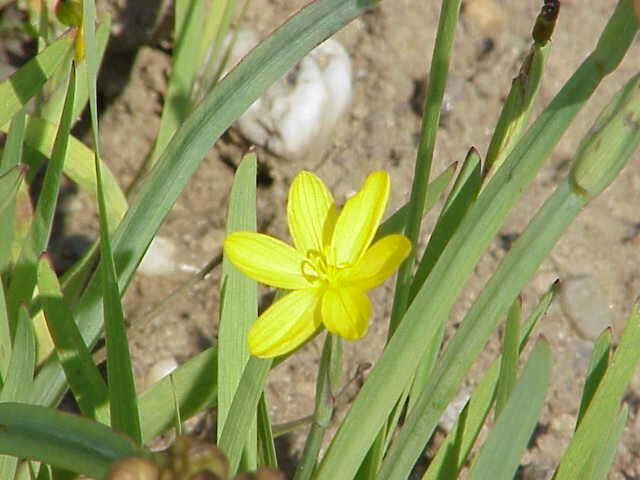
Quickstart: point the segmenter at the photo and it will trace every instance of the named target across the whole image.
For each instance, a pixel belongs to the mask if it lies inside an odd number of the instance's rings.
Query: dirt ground
[[[259,150],[263,171],[259,192],[259,224],[261,229],[281,238],[286,236],[284,205],[290,179],[302,168],[311,169],[326,181],[339,201],[358,187],[367,172],[382,168],[391,174],[392,188],[389,212],[408,199],[420,120],[412,106],[417,85],[424,80],[433,46],[440,1],[387,0],[334,36],[347,48],[352,60],[354,97],[351,108],[337,127],[323,154],[288,162]],[[524,459],[518,478],[547,479],[572,432],[592,342],[588,327],[567,315],[581,293],[608,315],[617,337],[633,301],[640,293],[640,243],[633,237],[640,229],[640,157],[636,156],[612,186],[577,218],[521,295],[527,313],[556,278],[579,289],[566,291],[564,306],[556,301],[536,332],[549,340],[553,356],[552,384],[543,416]],[[440,127],[433,170],[437,173],[455,161],[461,161],[472,144],[485,154],[499,110],[520,62],[529,47],[531,28],[542,1],[466,0],[457,32],[448,92],[451,106]],[[114,14],[113,40],[100,80],[102,153],[124,188],[132,181],[156,134],[169,65],[168,2],[130,2],[112,0],[97,3]],[[142,378],[154,362],[173,356],[180,363],[216,340],[219,270],[163,308],[161,314],[145,320],[145,313],[190,277],[186,271],[168,276],[138,276],[126,295],[126,312],[132,326],[130,342],[137,376]],[[199,268],[218,253],[223,239],[227,197],[234,170],[232,166],[247,146],[236,133],[226,134],[210,152],[159,232],[177,247],[180,262]],[[606,80],[555,150],[479,265],[452,313],[450,323],[453,330],[516,236],[565,174],[577,144],[609,97],[640,67],[637,43],[616,73]],[[592,48],[616,0],[564,0],[537,105],[537,113],[547,104]],[[270,412],[275,423],[287,422],[311,414],[320,344],[318,339],[271,373],[267,389]],[[382,348],[386,333],[383,319],[389,314],[392,282],[373,292],[374,318],[365,340],[345,347],[345,378],[355,378],[341,399],[340,418],[363,380],[362,367],[375,361]],[[627,398],[631,413],[610,479],[640,478],[640,378],[637,374]],[[253,0],[242,23],[263,37],[305,3],[301,0]],[[95,236],[95,216],[89,199],[79,194],[66,200],[65,235]],[[495,337],[487,347],[487,355],[473,368],[465,386],[467,392],[499,347]],[[301,435],[293,432],[280,445],[293,463],[301,451]],[[422,238],[428,238],[433,218],[426,219]]]

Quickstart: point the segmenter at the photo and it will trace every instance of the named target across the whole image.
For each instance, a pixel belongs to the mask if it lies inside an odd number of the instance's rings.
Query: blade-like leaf
[[[83,341],[73,317],[72,313],[64,303],[57,277],[47,257],[42,257],[39,262],[38,269],[38,285],[48,326],[55,345],[57,356],[65,371],[66,377],[81,412],[86,416],[105,424],[109,425],[108,391],[101,375],[94,363],[90,353]]]
[[[536,344],[525,367],[523,372],[489,436],[480,451],[469,473],[469,480],[511,480],[514,475],[521,460],[521,456],[526,448],[541,413],[549,382],[549,377],[551,365],[551,356],[548,343],[542,338]]]
[[[0,83],[0,97],[2,101],[0,105],[0,126],[4,126],[42,87],[46,81],[50,78],[64,60],[69,58],[71,53],[73,36],[71,32],[67,32],[17,71],[7,79]]]
[[[224,258],[220,283],[220,317],[218,339],[219,356],[225,360],[218,363],[218,440],[226,424],[227,417],[243,372],[249,358],[249,352],[247,346],[247,335],[249,328],[257,316],[257,284],[235,268],[228,259]],[[226,228],[227,235],[235,231],[256,231],[256,185],[257,163],[255,153],[251,153],[243,158],[237,170],[230,195]]]
[[[0,453],[40,461],[57,467],[98,478],[103,478],[110,463],[118,459],[134,456],[144,456],[144,451],[138,448],[127,438],[103,425],[79,416],[65,413],[53,409],[18,403],[0,403],[0,423],[3,427],[0,431]]]

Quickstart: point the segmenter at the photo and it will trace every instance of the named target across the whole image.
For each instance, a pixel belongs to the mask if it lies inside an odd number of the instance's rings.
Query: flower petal
[[[321,324],[321,320],[318,307],[320,296],[317,290],[310,289],[290,293],[278,300],[260,315],[249,331],[248,338],[248,346],[251,353],[255,356],[263,358],[269,358],[285,354],[295,349],[311,336]]]
[[[359,263],[354,267],[346,271],[341,281],[351,286],[365,291],[374,288],[384,281],[388,276],[392,275],[409,253],[411,249],[411,243],[405,236],[398,234],[393,234],[385,237],[377,241],[367,250]]]
[[[296,248],[304,254],[309,250],[322,251],[323,246],[328,243],[332,232],[333,222],[331,218],[335,216],[335,209],[333,197],[319,178],[310,172],[302,171],[294,179],[289,191],[287,210],[287,217],[290,233]]]
[[[299,251],[281,241],[267,235],[251,232],[233,232],[225,238],[223,247],[225,255],[237,269],[249,277],[257,281],[274,287],[293,290],[309,288],[311,284],[302,274],[302,264],[305,258]]]
[[[353,340],[361,338],[367,331],[371,307],[369,299],[360,289],[346,287],[348,288],[335,288],[327,289],[322,298],[321,310],[322,314],[322,320],[327,330],[348,340]]]
[[[336,222],[331,244],[335,250],[335,260],[337,265],[355,265],[360,259],[370,244],[377,230],[388,201],[389,191],[389,178],[387,173],[383,171],[378,171],[369,175],[365,180],[361,189],[347,201]]]

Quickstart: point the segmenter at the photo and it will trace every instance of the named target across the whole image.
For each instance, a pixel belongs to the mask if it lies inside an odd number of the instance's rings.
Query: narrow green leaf
[[[180,416],[186,419],[198,412],[217,405],[217,347],[212,347],[200,353],[182,365],[171,374],[171,378],[165,377],[141,394],[138,401],[143,439],[143,443],[148,442],[166,430],[174,426],[175,418],[175,413],[173,401],[174,391],[180,407]]]
[[[195,75],[199,66],[200,58],[193,54],[200,49],[200,41],[202,34],[202,21],[204,14],[205,3],[199,0],[177,0],[174,7],[175,15],[174,35],[175,41],[172,56],[172,67],[161,117],[160,125],[152,153],[145,163],[144,171],[148,171],[155,163],[166,147],[168,142],[180,125],[187,117],[193,106],[191,99]]]
[[[484,171],[485,183],[492,177],[495,172],[503,163],[523,134],[527,125],[529,115],[540,86],[546,58],[550,45],[548,39],[552,33],[555,20],[558,15],[560,2],[544,4],[536,21],[536,25],[532,33],[533,43],[521,66],[518,74],[512,82],[511,88],[501,112],[488,149]],[[551,24],[551,28],[546,31],[546,41],[536,38],[539,26],[543,24],[547,25]]]
[[[25,176],[25,169],[17,165],[12,167],[0,175],[0,214],[4,214],[3,210],[13,203],[18,190]]]
[[[263,392],[258,406],[257,421],[258,443],[258,467],[267,467],[276,470],[278,469],[278,462],[274,442],[274,438],[268,413],[268,410],[265,397]]]
[[[501,359],[498,358],[480,379],[458,419],[454,424],[425,473],[422,480],[456,480],[467,461],[471,450],[493,404],[498,380]],[[527,343],[531,333],[539,321],[546,313],[558,290],[558,285],[556,281],[542,298],[521,329],[519,341],[519,351],[521,352]]]
[[[126,437],[116,433],[106,426],[79,416],[61,412],[54,409],[18,403],[0,403],[0,453],[43,462],[61,468],[97,478],[103,478],[110,463],[118,459],[134,456],[144,456],[144,451],[138,448]]]
[[[17,201],[16,197],[21,180],[15,177],[19,172],[15,170],[22,159],[25,122],[25,116],[24,109],[20,109],[13,117],[9,127],[2,156],[0,160],[0,274],[6,271],[10,265],[14,236]],[[26,172],[23,171],[21,177],[25,177]]]
[[[480,189],[481,179],[481,159],[477,150],[472,147],[467,154],[452,189],[447,198],[445,205],[430,237],[413,279],[409,298],[411,302],[431,271],[468,210],[475,201]]]
[[[23,108],[32,97],[37,93],[65,59],[71,54],[73,37],[71,33],[67,32],[35,57],[28,62],[7,79],[0,83],[0,96],[3,100],[0,104],[0,126],[4,126],[19,110]]]
[[[72,121],[72,113],[75,94],[75,80],[72,73],[69,80],[66,99],[54,145],[51,160],[48,165],[36,208],[31,228],[14,269],[7,297],[7,306],[10,323],[10,328],[13,334],[13,328],[11,324],[19,305],[28,303],[31,299],[36,280],[36,272],[38,257],[47,247],[52,227],[62,175],[63,167],[67,153],[68,139]]]
[[[12,354],[12,347],[8,316],[7,313],[3,281],[2,283],[0,280],[0,390],[6,381],[7,375],[9,368],[9,364]]]
[[[589,460],[603,436],[603,432],[608,432],[634,372],[640,360],[640,305],[636,304],[633,308],[610,364],[593,396],[589,407],[583,417],[559,465],[554,479],[561,480],[579,479],[583,467]]]
[[[417,246],[419,236],[424,202],[427,192],[429,178],[439,124],[440,114],[447,80],[451,54],[461,0],[451,0],[441,2],[441,9],[429,76],[429,81],[425,99],[425,105],[415,166],[405,233],[412,245]],[[390,321],[388,339],[393,336],[411,300],[411,289],[413,265],[416,254],[415,247],[402,264],[397,274],[394,298]]]
[[[64,302],[58,279],[47,257],[42,256],[38,265],[38,286],[48,327],[55,345],[57,356],[65,372],[66,377],[81,412],[88,417],[108,425],[109,421],[108,391],[100,373],[94,363],[90,352],[85,344],[74,320],[73,315]]]
[[[88,193],[97,204],[97,192],[95,170],[93,166],[94,152],[74,137],[70,135],[68,157],[64,167],[64,174],[67,176],[83,190]],[[110,229],[115,229],[127,209],[127,200],[119,185],[117,180],[107,165],[103,163],[102,167],[104,191],[108,201],[108,217]],[[54,142],[56,129],[54,125],[36,117],[29,117],[25,138],[26,146],[36,150],[46,157],[50,158]]]
[[[607,434],[602,436],[600,441],[594,452],[586,469],[580,477],[581,479],[598,480],[606,480],[607,477],[613,463],[621,436],[628,418],[629,406],[624,404],[616,418],[614,419]]]
[[[33,384],[33,379],[35,364],[35,345],[31,322],[28,313],[25,308],[21,307],[18,312],[18,318],[12,356],[9,364],[9,368],[6,380],[0,392],[0,404],[7,402],[24,402],[29,398]],[[13,478],[17,467],[17,459],[4,455],[0,450],[0,478],[7,479]],[[0,420],[0,433],[2,430],[2,424]]]
[[[100,227],[100,264],[99,269],[102,274],[103,296],[103,312],[105,320],[105,340],[107,355],[107,372],[110,415],[113,428],[130,436],[140,445],[142,438],[136,394],[123,310],[120,297],[115,264],[112,253],[106,214],[106,204],[102,184],[101,163],[96,153],[95,163],[97,183]]]
[[[409,301],[413,300],[418,291],[431,271],[470,207],[475,201],[480,189],[481,179],[481,158],[476,149],[472,147],[467,154],[461,168],[434,228],[416,271],[410,288]],[[443,323],[425,351],[421,360],[410,390],[408,412],[412,409],[419,394],[423,389],[430,376],[438,355],[440,351],[445,328]],[[395,429],[395,425],[391,424],[391,430]]]
[[[520,325],[521,303],[518,297],[512,305],[507,315],[502,343],[502,353],[500,367],[500,372],[496,396],[495,418],[498,419],[512,392],[517,380],[517,375],[519,355],[519,331]]]
[[[576,428],[578,427],[593,398],[593,396],[597,389],[609,366],[610,357],[612,345],[612,333],[611,328],[607,328],[601,334],[596,341],[593,348],[589,366],[586,374],[586,378],[576,422]]]
[[[228,260],[224,257],[220,285],[220,318],[218,334],[219,357],[225,360],[218,363],[218,440],[226,426],[229,411],[249,356],[247,345],[248,330],[257,317],[257,284],[236,269]],[[244,157],[237,169],[229,198],[228,215],[226,229],[227,235],[235,231],[256,231],[256,187],[257,161],[255,152]]]
[[[426,215],[435,205],[440,198],[444,191],[450,183],[457,166],[456,162],[447,168],[429,184],[422,212]],[[385,221],[381,225],[378,230],[375,238],[378,239],[390,234],[397,233],[403,233],[406,226],[408,211],[408,204],[404,204]]]
[[[262,395],[266,378],[272,364],[272,360],[260,359],[256,357],[250,357],[244,371],[230,409],[227,418],[226,422],[218,443],[219,448],[223,450],[229,461],[229,471],[231,476],[236,473],[243,451],[243,446],[247,443],[248,434],[253,425],[257,406]]]
[[[548,344],[545,339],[540,339],[535,345],[522,374],[489,436],[480,451],[469,473],[469,480],[511,480],[515,473],[542,411],[549,382],[549,377],[551,365],[551,356]]]

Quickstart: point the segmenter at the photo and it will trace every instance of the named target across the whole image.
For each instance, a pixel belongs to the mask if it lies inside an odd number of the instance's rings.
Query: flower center
[[[340,278],[340,272],[348,265],[336,265],[335,258],[335,250],[331,248],[326,251],[310,250],[306,252],[305,259],[302,263],[301,268],[302,275],[311,283],[318,283],[333,287],[338,285]]]

